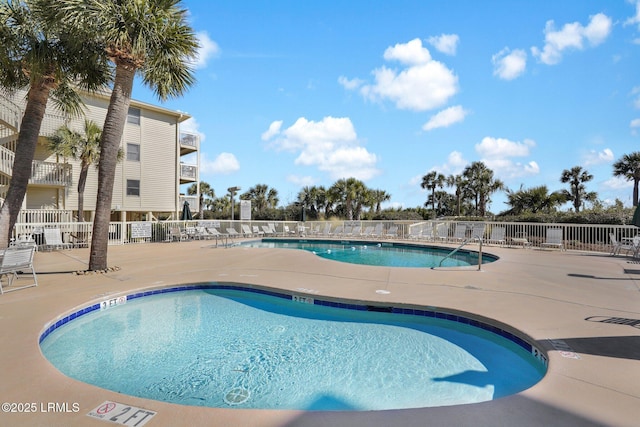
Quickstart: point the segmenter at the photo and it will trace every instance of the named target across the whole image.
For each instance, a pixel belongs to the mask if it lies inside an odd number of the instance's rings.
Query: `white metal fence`
[[[265,221],[195,220],[191,221],[111,222],[109,234],[109,245],[138,243],[174,241],[172,234],[175,230],[181,230],[184,238],[204,238],[213,236],[199,234],[198,227],[214,228],[222,234],[234,234],[228,239],[265,237],[320,238],[347,240],[370,239],[393,239],[445,243],[460,243],[464,238],[471,239],[481,230],[486,245],[521,244],[523,238],[529,247],[541,247],[549,241],[547,234],[550,229],[561,230],[562,242],[565,249],[592,252],[611,252],[611,235],[618,241],[634,237],[639,231],[637,227],[629,225],[596,225],[549,223],[464,222],[454,221],[314,221],[307,222],[283,221]],[[14,230],[15,236],[31,233],[38,244],[44,244],[43,228],[60,228],[65,243],[72,243],[77,246],[86,246],[90,244],[93,223],[87,222],[43,222],[39,223],[18,223]],[[501,241],[489,238],[502,235]]]

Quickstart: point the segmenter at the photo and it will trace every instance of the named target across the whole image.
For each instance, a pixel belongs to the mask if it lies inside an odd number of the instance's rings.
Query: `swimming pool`
[[[287,294],[266,289],[229,284],[212,283],[149,291],[103,301],[65,316],[48,326],[40,337],[41,349],[46,358],[67,376],[121,393],[185,405],[244,408],[326,410],[372,410],[440,406],[487,401],[522,391],[539,381],[545,373],[545,358],[535,346],[510,332],[465,316],[415,307],[392,307],[314,298],[306,294]]]
[[[451,256],[447,257],[453,248],[407,244],[391,242],[368,242],[343,240],[335,241],[300,239],[263,239],[239,243],[241,247],[299,249],[309,251],[323,258],[355,264],[395,267],[418,267],[422,268],[447,267],[461,267],[478,265],[478,252],[465,249],[461,249]],[[482,263],[484,264],[496,261],[498,257],[494,255],[482,253]]]

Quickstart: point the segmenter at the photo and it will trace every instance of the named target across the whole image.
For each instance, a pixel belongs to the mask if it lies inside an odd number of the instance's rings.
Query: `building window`
[[[129,196],[139,196],[140,194],[140,181],[138,180],[127,180],[127,184],[126,193]]]
[[[137,108],[130,107],[128,111],[127,122],[131,124],[138,125],[140,125],[140,110],[141,109]]]
[[[126,158],[129,161],[140,161],[140,146],[139,144],[135,144],[127,143],[127,147]]]

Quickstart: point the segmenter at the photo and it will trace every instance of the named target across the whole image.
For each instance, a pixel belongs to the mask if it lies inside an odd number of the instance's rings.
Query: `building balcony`
[[[180,164],[180,184],[190,183],[197,182],[198,176],[198,167],[194,165]]]
[[[31,175],[28,184],[37,185],[63,187],[72,185],[72,165],[65,163],[48,162],[33,160],[31,166]],[[14,164],[15,153],[4,146],[0,146],[0,174],[9,178],[11,177]]]
[[[197,134],[183,131],[180,131],[179,143],[180,145],[180,154],[181,156],[192,153],[198,151],[199,147],[199,137]]]

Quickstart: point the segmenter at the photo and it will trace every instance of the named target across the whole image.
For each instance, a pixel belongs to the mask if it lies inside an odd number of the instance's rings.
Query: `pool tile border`
[[[548,365],[548,357],[541,349],[527,340],[511,332],[494,325],[460,315],[435,310],[399,307],[382,305],[359,304],[320,299],[313,295],[313,304],[321,306],[358,311],[371,311],[418,316],[447,320],[478,328],[502,337],[514,343],[529,353],[546,369]],[[301,296],[303,294],[279,292],[248,285],[214,283],[200,283],[147,290],[126,295],[126,301],[137,299],[153,295],[183,291],[215,289],[230,290],[237,290],[271,296],[287,300],[293,300],[295,296]],[[38,343],[41,344],[52,332],[73,320],[92,312],[101,310],[101,303],[94,303],[73,312],[49,323],[40,335]],[[309,297],[305,293],[303,297]],[[106,301],[113,299],[109,297]]]

